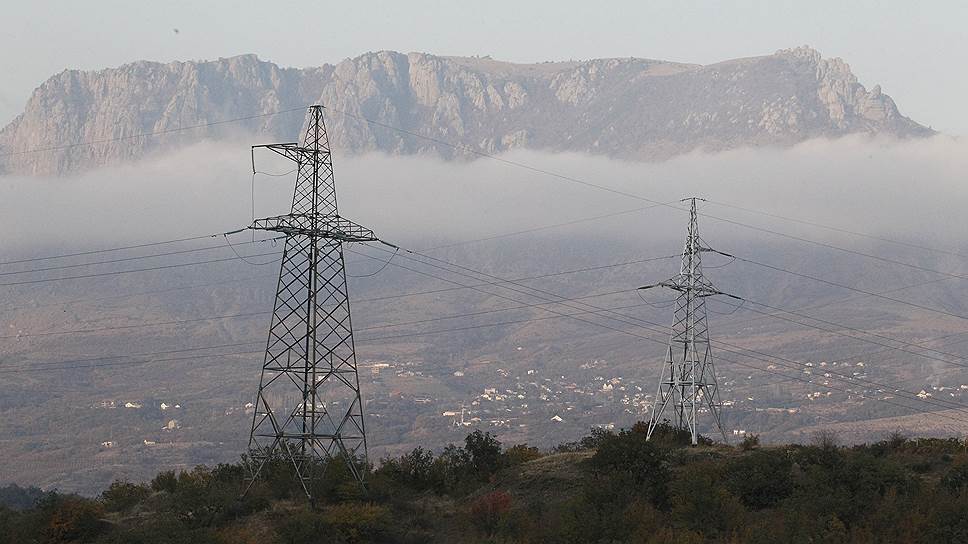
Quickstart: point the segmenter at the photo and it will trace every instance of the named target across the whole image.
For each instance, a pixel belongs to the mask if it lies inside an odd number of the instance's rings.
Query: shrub
[[[104,513],[103,507],[96,502],[72,496],[63,496],[55,499],[50,507],[50,517],[43,533],[49,542],[90,541],[106,529],[107,524],[100,519]]]
[[[725,481],[728,489],[736,495],[745,506],[756,510],[773,507],[792,493],[794,488],[792,473],[792,462],[779,452],[760,450],[734,461],[727,467]]]
[[[511,507],[512,502],[512,498],[510,494],[501,490],[497,490],[478,497],[470,506],[470,513],[472,522],[482,531],[489,536],[492,536],[497,530],[505,519]]]
[[[299,510],[286,518],[284,522],[278,524],[277,528],[277,532],[280,542],[287,544],[315,544],[320,541],[320,535],[325,534],[326,527],[320,514],[309,510]]]
[[[439,493],[453,492],[467,479],[471,469],[471,456],[466,450],[452,444],[445,447],[435,460],[432,469],[432,480],[434,484],[434,490]]]
[[[758,448],[760,446],[760,442],[759,435],[753,434],[746,434],[743,439],[739,446],[742,451],[751,451]]]
[[[672,486],[672,516],[678,526],[687,528],[701,533],[708,537],[728,534],[739,529],[745,521],[745,510],[737,498],[722,487],[719,472],[712,463],[705,462],[696,464],[676,479]]]
[[[327,507],[323,512],[321,518],[324,524],[341,537],[344,541],[352,543],[373,541],[388,533],[391,526],[391,517],[387,509],[379,505],[359,503],[344,503]]]
[[[891,450],[897,451],[901,449],[907,442],[907,438],[903,432],[900,429],[890,432],[886,441],[886,446]]]
[[[653,430],[651,440],[661,445],[668,447],[679,447],[691,445],[692,441],[689,429],[673,426],[668,420],[664,420],[657,424]],[[649,423],[639,421],[632,427],[632,431],[647,435]],[[714,442],[705,436],[699,435],[697,441],[699,445],[712,445]]]
[[[292,514],[283,522],[278,524],[276,532],[281,542],[285,544],[316,544],[321,542],[334,543],[358,543],[385,540],[381,538],[389,532],[391,521],[388,511],[383,507],[370,504],[344,503],[327,507],[319,513],[309,509],[300,510]]]
[[[591,429],[590,435],[584,437],[576,442],[568,442],[560,444],[552,450],[557,453],[562,453],[584,451],[596,449],[606,440],[610,437],[614,436],[614,432],[601,427],[596,427]]]
[[[31,508],[44,496],[44,492],[38,488],[34,487],[21,487],[16,484],[10,484],[0,489],[0,506],[6,507],[15,510],[23,510]]]
[[[100,496],[101,501],[107,510],[113,512],[122,512],[130,509],[143,500],[150,494],[150,490],[144,485],[136,484],[126,481],[115,481]]]
[[[667,505],[668,483],[670,479],[667,450],[647,439],[642,429],[633,427],[607,439],[600,445],[596,453],[589,461],[592,471],[599,476],[599,489],[603,489],[607,486],[612,488],[611,492],[623,492],[644,496],[661,508]]]
[[[178,483],[178,478],[173,470],[169,470],[158,473],[154,479],[150,482],[151,489],[157,492],[175,493]]]
[[[815,432],[812,437],[811,440],[812,445],[824,451],[828,451],[835,450],[839,443],[839,438],[836,432],[828,429],[822,429]]]
[[[537,447],[530,447],[525,444],[519,444],[507,449],[504,453],[504,464],[507,466],[514,466],[533,460],[543,457],[543,455]]]
[[[425,490],[434,487],[433,474],[435,459],[431,451],[419,447],[398,458],[385,460],[377,472],[388,475],[393,481],[417,490]]]
[[[968,458],[961,458],[945,473],[941,480],[942,486],[952,493],[957,494],[963,490],[968,488]]]

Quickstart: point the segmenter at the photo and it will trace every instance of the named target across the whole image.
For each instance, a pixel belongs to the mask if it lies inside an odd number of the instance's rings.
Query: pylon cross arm
[[[252,146],[253,150],[257,148],[264,148],[272,151],[295,162],[299,163],[310,162],[314,155],[330,153],[327,148],[315,149],[302,146],[298,143],[278,143],[274,144],[269,144]]]
[[[719,295],[725,295],[735,298],[739,298],[704,284],[689,285],[685,280],[677,279],[661,282],[649,287],[665,287],[680,292],[691,291],[693,296],[698,297],[703,297]]]
[[[336,215],[304,214],[288,214],[255,220],[249,228],[255,230],[263,230],[281,232],[291,235],[300,235],[315,236],[349,242],[356,242],[379,241],[373,231],[352,221]]]

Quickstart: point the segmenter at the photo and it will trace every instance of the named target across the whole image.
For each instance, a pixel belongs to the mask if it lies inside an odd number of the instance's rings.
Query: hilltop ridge
[[[753,435],[734,447],[703,440],[698,447],[688,447],[689,433],[661,424],[650,441],[645,438],[645,423],[617,433],[599,430],[547,453],[523,444],[506,448],[492,435],[478,431],[437,453],[419,447],[404,455],[382,459],[378,468],[366,467],[367,489],[358,486],[341,460],[319,464],[326,477],[309,483],[316,504],[311,505],[283,459],[273,464],[242,500],[239,495],[246,472],[243,463],[161,472],[148,483],[117,481],[94,499],[49,492],[25,508],[22,497],[39,490],[0,489],[0,501],[13,498],[13,504],[0,503],[0,534],[15,542],[207,542],[311,544],[318,542],[357,543],[478,542],[534,543],[551,542],[653,543],[880,542],[959,542],[968,535],[968,455],[959,439],[912,440],[896,434],[876,443],[846,448],[838,446],[832,433],[818,433],[812,444],[761,447]]]
[[[340,114],[344,112],[489,154],[522,148],[559,152],[579,152],[633,160],[661,160],[698,149],[716,151],[748,146],[789,145],[811,138],[863,133],[908,137],[931,135],[933,131],[901,115],[893,100],[876,85],[868,91],[840,58],[824,58],[815,49],[800,47],[767,55],[700,65],[636,58],[609,58],[575,61],[518,64],[481,57],[451,57],[389,51],[370,52],[332,65],[304,68],[284,68],[250,54],[210,61],[136,62],[97,71],[67,70],[48,79],[33,93],[23,112],[0,132],[0,173],[35,175],[63,174],[138,158],[204,140],[227,138],[240,133],[258,133],[268,139],[289,140],[301,129],[304,116],[299,112],[266,116],[260,115],[319,102],[333,110],[327,118],[333,147],[344,153],[378,152],[464,158],[469,154],[431,140],[416,138]],[[136,135],[253,116],[241,122],[220,124],[144,138]],[[126,138],[87,146],[73,143]],[[43,153],[22,152],[51,148]]]

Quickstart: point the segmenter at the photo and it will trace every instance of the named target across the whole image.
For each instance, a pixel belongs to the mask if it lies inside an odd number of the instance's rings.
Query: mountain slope
[[[332,108],[328,120],[333,146],[346,153],[379,151],[397,154],[428,154],[451,158],[467,155],[465,151],[370,124],[339,112],[346,112],[488,154],[518,148],[590,153],[635,160],[658,160],[697,149],[720,150],[744,146],[789,145],[813,137],[865,132],[903,137],[929,135],[932,131],[901,115],[891,98],[875,87],[868,92],[841,59],[823,59],[817,51],[804,47],[759,57],[732,60],[706,66],[633,58],[526,64],[386,51],[370,53],[332,65],[304,69],[284,68],[249,55],[204,62],[176,62],[165,64],[142,61],[96,72],[66,71],[54,76],[35,91],[24,112],[0,132],[0,172],[24,174],[61,174],[131,159],[205,139],[229,138],[233,133],[260,132],[266,140],[290,141],[299,133],[304,116],[298,112],[258,117],[147,138],[136,135],[279,111],[318,102]],[[76,146],[70,144],[118,138],[123,140]],[[58,148],[40,153],[27,150]]]

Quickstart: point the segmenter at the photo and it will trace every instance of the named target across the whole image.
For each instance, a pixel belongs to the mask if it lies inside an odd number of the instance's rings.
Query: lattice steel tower
[[[713,252],[730,257],[730,255],[709,248],[699,234],[696,206],[697,197],[682,200],[690,202],[690,220],[681,261],[680,273],[670,280],[639,288],[666,287],[679,293],[676,302],[670,342],[660,374],[657,394],[646,436],[650,439],[667,408],[674,410],[673,422],[678,428],[690,431],[693,446],[698,443],[698,413],[707,408],[725,442],[726,437],[721,418],[721,403],[709,338],[705,298],[718,294],[740,299],[718,290],[704,277],[702,269],[702,253]]]
[[[344,263],[343,243],[379,241],[370,230],[339,216],[331,154],[321,105],[309,107],[309,120],[304,142],[261,145],[252,148],[266,148],[296,163],[297,171],[291,213],[254,221],[250,228],[284,233],[286,238],[262,373],[249,440],[250,478],[254,482],[271,458],[280,458],[291,465],[307,496],[312,499],[310,480],[320,476],[314,472],[321,462],[342,457],[358,481],[364,482],[358,463],[366,462],[367,446]]]

